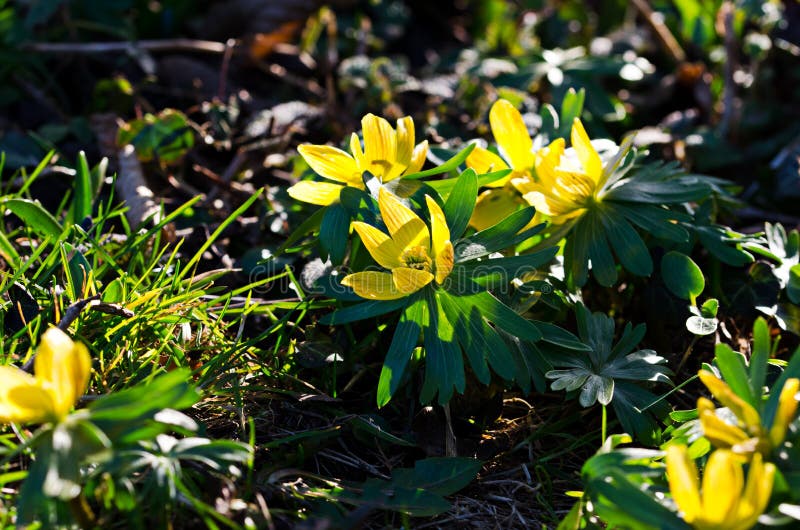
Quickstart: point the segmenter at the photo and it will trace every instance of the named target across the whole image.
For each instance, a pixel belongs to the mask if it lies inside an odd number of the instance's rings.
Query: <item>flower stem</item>
[[[607,407],[604,403],[602,406],[601,427],[601,447],[605,443],[607,432]]]
[[[68,501],[69,508],[72,515],[76,522],[82,529],[87,530],[98,528],[96,517],[83,494],[79,494],[79,495]]]

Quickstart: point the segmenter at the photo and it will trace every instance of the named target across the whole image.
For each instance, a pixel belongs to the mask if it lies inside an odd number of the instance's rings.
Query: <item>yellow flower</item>
[[[788,425],[792,422],[796,414],[798,407],[798,392],[800,389],[800,379],[794,378],[790,378],[785,383],[780,394],[778,406],[772,426],[769,432],[769,438],[774,447],[782,443],[786,435],[788,429]]]
[[[377,263],[392,272],[367,271],[351,274],[342,279],[342,284],[351,287],[360,297],[377,300],[392,300],[407,296],[419,290],[434,280],[440,285],[452,270],[454,263],[454,251],[450,238],[450,233],[443,212],[436,202],[426,195],[426,202],[431,218],[431,227],[430,231],[422,219],[386,190],[380,188],[378,203],[382,218],[389,231],[389,235],[364,222],[354,222],[353,226],[358,233],[365,246]]]
[[[789,425],[797,412],[798,404],[797,394],[800,387],[800,380],[792,377],[786,381],[779,397],[779,405],[771,428],[767,431],[757,410],[737,395],[727,384],[710,372],[702,370],[697,374],[714,397],[734,414],[738,421],[737,426],[726,422],[716,414],[716,408],[710,400],[703,398],[698,398],[698,413],[704,435],[714,446],[729,449],[739,455],[748,455],[756,452],[766,455],[783,442]]]
[[[530,178],[535,159],[532,140],[522,117],[518,110],[508,100],[500,99],[495,102],[490,110],[489,119],[492,132],[499,149],[506,160],[480,146],[475,147],[466,160],[467,166],[474,169],[479,174],[511,168],[512,172],[507,176],[487,186],[492,187],[501,187],[514,178],[525,177]]]
[[[74,342],[63,332],[56,328],[50,328],[43,334],[34,363],[35,377],[13,366],[0,366],[0,423],[28,423],[59,422],[66,417],[74,404],[86,389],[91,368],[91,359],[85,346]]]
[[[539,211],[549,216],[554,224],[561,224],[582,215],[591,202],[599,200],[598,193],[607,180],[613,168],[610,166],[604,169],[600,155],[591,142],[580,120],[575,118],[571,131],[571,149],[566,149],[564,139],[558,138],[537,153],[534,164],[536,172],[536,182],[518,180],[515,185],[523,195],[524,199]]]
[[[597,150],[592,144],[580,120],[575,118],[571,131],[571,149],[566,148],[564,139],[558,138],[542,149],[538,149],[530,136],[520,113],[510,102],[500,99],[490,109],[490,124],[497,144],[503,158],[479,146],[475,147],[466,160],[466,164],[480,174],[507,169],[513,170],[508,176],[486,186],[494,189],[487,190],[480,194],[470,224],[478,230],[484,229],[498,222],[516,210],[519,205],[527,203],[536,207],[537,212],[549,216],[553,224],[562,224],[583,214],[590,202],[599,200],[598,194],[614,169],[613,163],[604,168],[604,162]],[[600,140],[610,148],[617,147],[607,140]],[[537,215],[534,224],[540,221]]]
[[[364,143],[363,149],[357,134],[353,133],[350,140],[350,149],[352,154],[331,146],[305,144],[298,147],[298,151],[312,169],[319,175],[334,182],[317,181],[302,181],[287,189],[288,194],[296,200],[319,205],[328,205],[338,200],[341,189],[345,186],[352,186],[364,190],[362,175],[366,170],[384,182],[419,171],[426,159],[428,147],[427,140],[414,147],[415,131],[413,120],[409,117],[398,119],[396,130],[384,119],[368,113],[362,120]]]
[[[713,451],[705,467],[701,492],[696,465],[684,445],[670,445],[667,450],[666,462],[668,482],[672,496],[686,522],[698,530],[747,530],[756,524],[758,518],[764,511],[770,499],[776,467],[770,463],[764,463],[760,454],[755,454],[750,463],[746,483],[740,459],[730,451],[722,449]]]
[[[515,187],[532,181],[532,170],[535,160],[533,143],[519,111],[507,100],[501,99],[493,104],[489,116],[490,125],[496,142],[505,159],[480,146],[475,147],[466,160],[466,165],[480,174],[509,169],[513,171],[507,176],[486,186],[490,188],[499,188],[484,191],[479,196],[470,224],[478,230],[482,230],[497,223],[512,213],[523,203]]]

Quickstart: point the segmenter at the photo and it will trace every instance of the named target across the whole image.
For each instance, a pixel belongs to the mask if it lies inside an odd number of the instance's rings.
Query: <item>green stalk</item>
[[[601,429],[601,447],[605,443],[607,432],[607,407],[604,403],[602,406]]]

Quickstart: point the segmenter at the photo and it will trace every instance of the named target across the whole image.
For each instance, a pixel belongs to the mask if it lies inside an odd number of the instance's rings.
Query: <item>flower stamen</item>
[[[401,261],[409,268],[417,270],[423,270],[427,272],[432,272],[432,260],[428,254],[427,250],[422,246],[415,246],[404,251],[401,256]]]

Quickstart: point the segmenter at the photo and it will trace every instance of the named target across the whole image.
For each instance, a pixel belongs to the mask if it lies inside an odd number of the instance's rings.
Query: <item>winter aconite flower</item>
[[[454,250],[450,238],[450,233],[443,212],[436,202],[426,195],[426,202],[431,218],[430,231],[423,220],[386,190],[380,189],[378,203],[382,218],[388,229],[389,235],[364,222],[354,222],[353,226],[358,233],[365,246],[377,263],[392,272],[372,271],[357,272],[344,277],[341,284],[351,287],[360,297],[377,300],[392,300],[407,296],[421,289],[433,281],[441,284],[454,268]]]
[[[79,397],[85,392],[88,383],[91,366],[91,359],[85,346],[74,342],[63,332],[56,328],[51,328],[44,333],[37,351],[34,366],[35,372],[34,376],[12,366],[0,366],[0,423],[27,423],[60,422],[66,417]]]
[[[737,424],[728,423],[718,416],[713,402],[705,398],[698,398],[698,412],[704,435],[716,447],[729,449],[740,455],[747,455],[756,452],[766,455],[783,442],[787,430],[797,411],[798,405],[797,394],[800,387],[800,380],[793,378],[787,380],[779,397],[779,404],[772,426],[768,429],[763,424],[762,419],[756,409],[736,394],[727,384],[710,372],[701,369],[698,375],[717,400],[725,406],[736,418]]]
[[[571,148],[567,149],[563,138],[558,138],[537,153],[534,164],[536,172],[536,181],[517,180],[515,184],[527,202],[536,207],[538,211],[550,216],[553,224],[560,224],[581,216],[592,203],[600,200],[599,193],[615,168],[610,164],[604,168],[604,161],[588,136],[580,120],[575,118],[571,131]]]
[[[535,158],[532,139],[520,113],[508,100],[500,99],[495,102],[490,110],[489,119],[492,132],[499,149],[505,159],[480,146],[476,146],[467,158],[466,163],[478,173],[486,173],[510,168],[512,172],[506,177],[492,183],[489,187],[500,187],[514,178],[526,177],[530,178]]]
[[[328,205],[338,200],[341,189],[346,186],[352,186],[361,189],[365,188],[362,175],[366,170],[381,181],[386,182],[406,174],[418,172],[423,165],[427,155],[428,145],[426,140],[415,146],[415,130],[413,120],[409,117],[404,117],[397,121],[396,130],[384,119],[368,113],[362,120],[362,127],[364,142],[363,149],[357,134],[353,133],[350,140],[351,154],[332,146],[304,144],[298,147],[298,151],[312,169],[319,175],[333,182],[317,181],[301,181],[288,189],[289,195],[297,200],[319,205]]]
[[[484,148],[476,146],[466,160],[467,166],[473,169],[479,174],[508,169],[512,170],[509,175],[488,185],[490,189],[480,194],[470,224],[479,230],[492,226],[516,210],[521,203],[520,196],[514,188],[518,185],[531,183],[534,163],[534,144],[520,113],[508,100],[500,99],[494,103],[490,110],[489,119],[492,132],[503,158]]]
[[[473,149],[465,163],[479,174],[511,168],[509,175],[487,186],[491,188],[480,195],[470,224],[480,230],[495,224],[517,209],[518,205],[526,203],[535,206],[538,212],[549,215],[553,224],[562,224],[583,214],[591,201],[599,200],[599,193],[615,168],[613,164],[605,166],[598,148],[610,158],[618,151],[617,145],[607,140],[590,140],[580,120],[575,118],[571,131],[571,148],[566,148],[564,138],[558,138],[540,150],[529,134],[521,114],[510,102],[500,99],[491,107],[489,119],[492,131],[503,158],[479,146]]]
[[[764,463],[760,454],[756,454],[750,462],[746,482],[741,461],[732,451],[722,449],[714,451],[710,456],[704,470],[701,490],[697,467],[684,445],[670,445],[667,450],[666,462],[669,485],[672,496],[685,521],[697,530],[746,530],[754,526],[768,504],[772,490],[775,467],[772,463]]]

